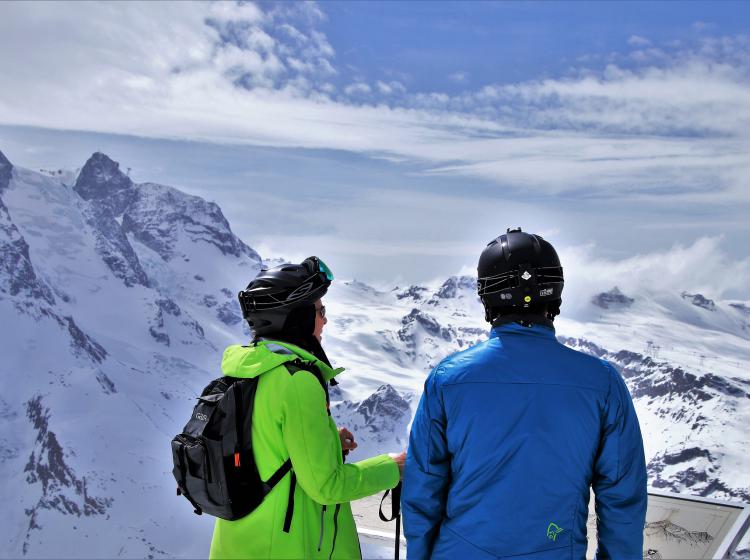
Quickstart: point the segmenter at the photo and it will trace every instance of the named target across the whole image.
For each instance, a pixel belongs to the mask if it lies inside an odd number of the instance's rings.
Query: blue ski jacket
[[[412,425],[402,493],[402,507],[409,560],[425,558],[471,560],[510,558],[514,560],[584,559],[587,547],[587,522],[590,487],[595,493],[598,528],[597,559],[641,560],[647,499],[647,479],[642,437],[631,397],[621,376],[608,362],[571,349],[558,342],[553,327],[508,323],[492,329],[489,340],[444,359],[429,375]]]

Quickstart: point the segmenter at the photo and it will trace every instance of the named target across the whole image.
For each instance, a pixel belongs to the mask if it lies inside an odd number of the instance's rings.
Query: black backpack
[[[292,467],[290,458],[265,482],[261,479],[254,460],[251,433],[251,425],[255,394],[259,378],[244,379],[225,376],[212,381],[202,392],[194,408],[192,416],[182,431],[171,442],[174,467],[172,472],[177,482],[177,496],[182,495],[190,501],[196,514],[206,513],[227,520],[237,520],[251,513]],[[302,369],[313,373],[324,388],[328,402],[327,385],[315,364],[298,359],[283,364],[291,375]],[[289,498],[283,530],[289,532],[292,519],[296,478],[292,470]]]

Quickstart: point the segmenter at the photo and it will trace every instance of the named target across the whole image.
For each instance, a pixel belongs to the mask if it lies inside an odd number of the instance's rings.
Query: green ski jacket
[[[251,346],[232,345],[225,350],[222,362],[223,375],[248,379],[259,376],[252,420],[253,453],[261,478],[266,481],[289,458],[297,479],[294,495],[294,510],[289,533],[282,531],[288,503],[291,476],[288,472],[265,498],[261,505],[244,518],[233,521],[216,518],[210,553],[210,560],[261,558],[307,559],[362,558],[350,502],[396,486],[399,480],[399,466],[387,455],[376,456],[357,463],[344,464],[337,426],[328,413],[325,392],[315,375],[302,369],[291,375],[283,363],[299,359],[316,363],[325,380],[329,381],[344,369],[333,369],[297,346],[277,341],[263,341]]]

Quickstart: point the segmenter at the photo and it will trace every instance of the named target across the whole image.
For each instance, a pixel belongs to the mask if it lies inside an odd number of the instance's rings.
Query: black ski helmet
[[[258,274],[238,296],[243,316],[248,322],[257,337],[282,331],[287,317],[293,310],[313,303],[324,296],[333,279],[333,274],[323,261],[313,255],[299,264],[284,264],[268,269],[262,269]]]
[[[559,258],[553,246],[540,236],[524,232],[519,228],[508,228],[506,234],[501,235],[490,242],[481,254],[478,265],[478,294],[485,308],[486,318],[489,322],[493,321],[497,312],[505,308],[510,312],[523,313],[536,308],[540,303],[560,301],[564,283],[563,272]]]

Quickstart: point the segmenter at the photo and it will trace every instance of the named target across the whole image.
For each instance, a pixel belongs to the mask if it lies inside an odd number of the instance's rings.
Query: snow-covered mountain
[[[193,557],[206,555],[213,520],[195,516],[185,500],[175,497],[169,441],[184,425],[196,395],[218,372],[222,348],[248,337],[235,295],[261,267],[261,257],[234,235],[218,206],[168,186],[133,182],[107,155],[95,153],[79,171],[34,171],[15,167],[0,153],[0,336],[2,392],[0,399],[0,469],[7,514],[0,536],[0,557]],[[615,288],[592,296],[583,315],[556,321],[561,342],[607,359],[619,367],[633,395],[645,438],[652,487],[750,502],[750,483],[747,472],[750,378],[744,367],[750,358],[750,302],[713,300],[692,291],[627,294]],[[484,339],[488,330],[472,276],[459,276],[431,284],[378,289],[357,281],[336,281],[325,300],[330,319],[323,344],[336,365],[347,367],[332,395],[333,414],[354,432],[361,446],[348,459],[354,461],[374,453],[404,449],[409,425],[426,373],[445,356]]]

